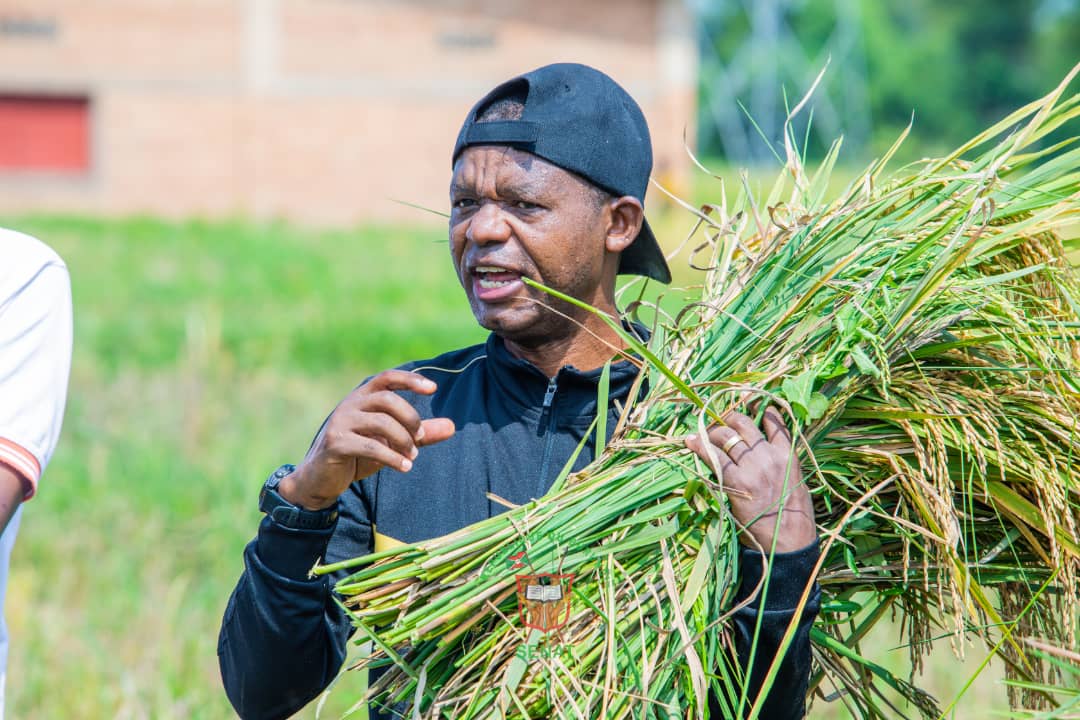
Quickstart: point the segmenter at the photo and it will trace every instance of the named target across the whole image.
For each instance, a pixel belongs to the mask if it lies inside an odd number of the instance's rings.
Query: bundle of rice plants
[[[1080,148],[1075,137],[1044,147],[1048,135],[1077,121],[1080,97],[1064,95],[1076,69],[1053,92],[1004,119],[946,157],[920,161],[886,177],[885,167],[903,138],[835,198],[825,197],[837,143],[815,173],[808,174],[789,124],[785,137],[786,167],[764,199],[742,187],[733,201],[721,186],[717,203],[696,209],[697,264],[705,270],[699,298],[673,316],[660,316],[648,346],[623,333],[627,351],[641,363],[650,388],[646,399],[626,411],[605,451],[585,471],[561,477],[546,496],[447,536],[316,569],[319,574],[353,570],[335,586],[370,653],[361,666],[390,666],[368,692],[375,703],[409,702],[416,718],[536,718],[705,717],[710,690],[719,698],[722,718],[758,716],[733,657],[729,626],[739,559],[738,529],[728,511],[722,482],[682,441],[752,395],[766,398],[787,411],[814,497],[823,549],[817,577],[825,600],[814,632],[815,688],[832,691],[860,718],[898,713],[884,688],[892,688],[929,718],[938,712],[933,698],[865,657],[859,643],[880,620],[898,613],[906,629],[916,669],[933,636],[981,639],[1044,704],[1054,700],[1036,689],[1055,670],[1030,653],[1021,637],[1036,637],[1055,645],[1075,642],[1080,554],[1080,290],[1057,233],[1080,216]],[[514,562],[523,558],[532,572],[574,575],[568,614],[557,636],[526,627],[519,615]]]

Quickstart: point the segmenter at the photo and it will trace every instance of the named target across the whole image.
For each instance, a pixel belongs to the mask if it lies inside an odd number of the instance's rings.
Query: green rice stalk
[[[894,715],[906,701],[925,717],[937,717],[937,703],[914,684],[932,640],[947,637],[958,653],[974,638],[1004,661],[1018,689],[1013,702],[1038,709],[1058,702],[1043,686],[1061,674],[1058,665],[1032,653],[1031,637],[1051,647],[1075,646],[1080,568],[1080,286],[1064,255],[1059,232],[1080,219],[1080,146],[1076,137],[1043,148],[1048,132],[1078,126],[1080,96],[1065,94],[1075,69],[1055,91],[1009,116],[946,157],[919,161],[888,177],[884,168],[900,141],[835,198],[824,196],[837,145],[818,174],[808,175],[788,124],[784,170],[763,202],[747,191],[693,211],[700,243],[694,262],[706,269],[699,296],[672,317],[658,316],[648,347],[623,338],[649,374],[649,396],[628,412],[605,451],[585,470],[561,479],[545,497],[447,536],[315,569],[318,574],[335,572],[359,641],[375,641],[367,665],[391,664],[368,692],[374,703],[408,702],[416,718],[693,718],[707,715],[706,693],[715,692],[724,719],[756,714],[733,656],[730,622],[738,567],[738,529],[728,510],[723,485],[681,441],[754,394],[783,407],[798,434],[799,459],[812,487],[823,547],[818,576],[825,603],[814,631],[813,693],[842,701],[858,718]],[[558,631],[542,635],[521,625],[510,557],[524,551],[531,571],[574,573],[569,622]],[[916,674],[901,680],[876,663],[865,639],[878,621],[896,615],[903,624]]]

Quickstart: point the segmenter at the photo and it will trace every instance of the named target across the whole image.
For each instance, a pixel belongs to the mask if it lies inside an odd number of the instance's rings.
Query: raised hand
[[[305,459],[296,471],[281,481],[279,492],[285,499],[306,509],[317,510],[331,506],[352,482],[370,476],[384,466],[408,473],[421,447],[445,440],[454,434],[455,426],[449,418],[421,419],[418,413],[398,392],[405,391],[426,395],[434,394],[437,384],[419,374],[400,370],[389,370],[375,376],[355,390],[340,403],[322,429]]]

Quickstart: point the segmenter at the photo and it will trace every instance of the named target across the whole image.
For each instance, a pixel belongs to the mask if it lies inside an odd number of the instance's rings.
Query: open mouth
[[[523,289],[522,276],[521,272],[500,266],[488,265],[478,265],[472,271],[472,281],[473,297],[477,300],[488,303],[495,303],[509,301],[518,296]]]
[[[508,286],[516,282],[520,281],[521,275],[520,273],[500,267],[483,265],[475,268],[474,274],[477,279],[477,283],[480,288],[486,290],[492,290]]]

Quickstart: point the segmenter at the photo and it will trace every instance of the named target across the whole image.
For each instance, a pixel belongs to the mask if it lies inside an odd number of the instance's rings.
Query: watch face
[[[268,478],[264,486],[265,487],[276,491],[279,486],[282,479],[295,471],[296,467],[291,464],[284,464],[275,470]]]

